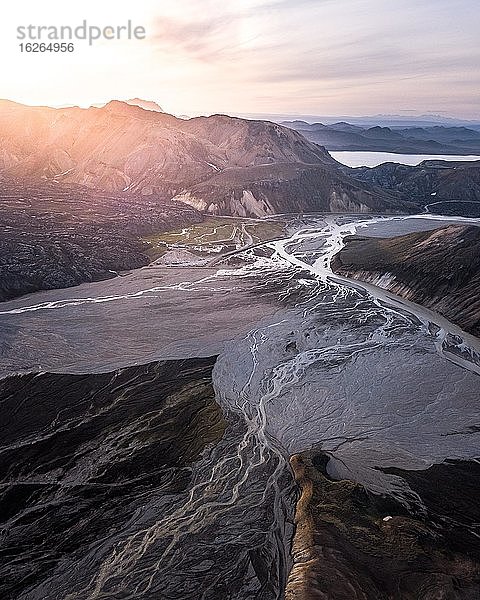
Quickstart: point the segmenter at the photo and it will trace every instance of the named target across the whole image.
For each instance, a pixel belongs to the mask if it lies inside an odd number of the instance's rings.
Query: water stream
[[[30,600],[48,597],[55,590],[68,600],[111,598],[216,598],[218,581],[234,580],[242,570],[242,583],[231,588],[231,598],[282,598],[291,562],[289,554],[296,494],[288,464],[291,455],[315,447],[331,456],[328,467],[331,476],[355,480],[374,492],[393,495],[407,507],[422,503],[402,478],[382,472],[383,467],[422,469],[448,459],[473,459],[480,456],[479,434],[471,431],[478,418],[480,341],[436,314],[370,285],[349,281],[331,272],[331,258],[342,248],[346,235],[398,228],[416,219],[416,228],[429,228],[429,220],[450,221],[436,217],[392,217],[306,216],[293,220],[288,237],[239,252],[243,266],[233,267],[227,263],[195,275],[176,270],[158,284],[155,268],[141,270],[128,278],[38,294],[2,304],[0,327],[4,333],[1,364],[4,372],[38,370],[91,372],[118,369],[128,364],[190,356],[219,354],[213,372],[214,393],[230,425],[221,444],[208,449],[192,468],[192,484],[186,492],[169,498],[151,493],[133,505],[131,519],[124,528],[91,545],[77,560],[75,570],[60,562],[46,581],[20,596]],[[141,339],[150,330],[149,343],[142,346]],[[162,314],[163,325],[153,321]],[[168,329],[168,343],[161,343]],[[174,324],[166,323],[167,312]]]

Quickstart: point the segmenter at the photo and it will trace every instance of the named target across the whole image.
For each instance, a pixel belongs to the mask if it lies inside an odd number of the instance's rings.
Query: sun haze
[[[345,0],[341,2],[326,0],[179,0],[175,3],[162,0],[139,0],[134,3],[87,0],[81,4],[58,1],[17,0],[2,16],[1,28],[2,76],[2,96],[27,104],[76,105],[86,106],[116,98],[140,97],[156,101],[169,112],[193,114],[216,112],[353,115],[384,113],[439,113],[465,118],[478,118],[478,91],[480,87],[480,48],[476,40],[480,27],[480,12],[475,0],[435,0],[392,2],[381,0]],[[75,41],[75,52],[62,54],[48,53],[37,54],[20,51],[16,28],[31,25],[52,27],[81,25],[84,21],[96,27],[132,25],[145,28],[145,39],[98,39],[90,47],[87,41]]]

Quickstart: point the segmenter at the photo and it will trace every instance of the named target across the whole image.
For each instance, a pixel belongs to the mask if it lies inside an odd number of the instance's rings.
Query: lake
[[[471,161],[480,160],[480,156],[474,155],[465,156],[457,155],[400,154],[384,152],[343,151],[330,152],[331,156],[336,160],[350,167],[357,167],[364,166],[373,167],[385,162],[395,162],[407,165],[416,165],[425,160]]]

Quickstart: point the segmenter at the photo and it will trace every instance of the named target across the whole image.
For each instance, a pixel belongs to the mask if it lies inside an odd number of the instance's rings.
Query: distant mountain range
[[[330,125],[341,122],[345,122],[365,128],[377,126],[395,128],[420,127],[447,126],[445,127],[466,127],[480,132],[480,118],[474,119],[465,119],[435,114],[428,114],[420,115],[410,114],[406,115],[382,114],[367,116],[338,115],[334,116],[288,114],[249,114],[245,113],[236,115],[246,118],[268,119],[278,123],[294,121],[302,121],[310,124],[319,123]]]
[[[368,127],[345,122],[339,122],[327,125],[320,123],[311,124],[304,121],[286,121],[281,124],[302,133],[309,140],[322,145],[331,151],[375,151],[412,154],[427,154],[480,155],[480,131],[462,126],[448,126],[440,125],[407,127],[390,126],[392,127],[378,126]]]

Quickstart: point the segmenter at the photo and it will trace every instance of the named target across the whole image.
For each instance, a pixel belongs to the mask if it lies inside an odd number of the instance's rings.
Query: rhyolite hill
[[[101,108],[70,108],[29,107],[4,100],[0,105],[0,177],[31,178],[84,186],[102,193],[149,196],[156,195],[166,199],[176,197],[205,213],[241,216],[263,216],[269,214],[301,211],[350,212],[410,212],[412,208],[410,204],[370,184],[358,181],[344,171],[325,149],[307,140],[298,132],[268,121],[256,121],[217,115],[183,120],[168,114],[147,110],[114,100]]]

